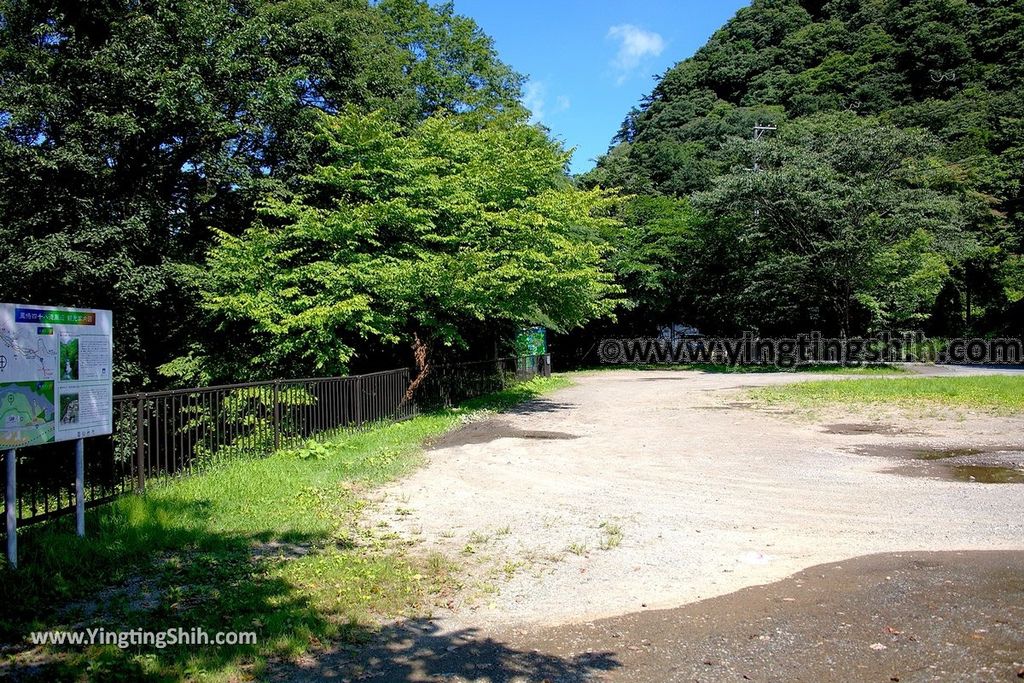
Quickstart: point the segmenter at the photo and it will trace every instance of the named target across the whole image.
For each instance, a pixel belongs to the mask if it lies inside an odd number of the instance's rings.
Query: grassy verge
[[[203,628],[206,632],[256,632],[257,644],[215,647],[94,646],[62,649],[48,646],[38,680],[241,680],[258,676],[269,658],[295,656],[315,644],[341,638],[355,642],[371,635],[376,618],[421,614],[453,588],[452,565],[442,557],[415,557],[357,523],[366,490],[407,472],[421,461],[423,441],[458,426],[469,415],[506,408],[569,383],[564,377],[534,380],[449,410],[334,438],[322,445],[223,463],[195,476],[166,482],[93,511],[87,516],[88,539],[77,539],[64,524],[25,529],[20,539],[21,570],[0,574],[0,638],[7,644],[24,643],[28,631],[68,628],[103,628],[109,631]],[[38,659],[40,654],[20,652],[0,667],[26,663],[18,657]]]
[[[930,408],[975,409],[1004,414],[1024,411],[1024,377],[1018,376],[993,375],[985,376],[881,379],[867,379],[855,381],[821,381],[762,388],[750,391],[753,398],[770,403],[785,403],[810,407],[825,404],[889,405],[902,408]]]

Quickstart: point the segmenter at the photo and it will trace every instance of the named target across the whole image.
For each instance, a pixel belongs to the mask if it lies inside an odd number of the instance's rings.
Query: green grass
[[[423,443],[483,411],[501,410],[570,383],[559,376],[537,379],[451,409],[332,438],[322,447],[277,452],[265,458],[228,460],[197,475],[151,486],[144,495],[128,495],[87,514],[88,538],[78,540],[65,522],[27,528],[20,536],[20,570],[0,572],[0,639],[7,644],[23,642],[28,631],[91,626],[115,630],[201,627],[207,631],[256,631],[257,646],[118,650],[112,646],[50,651],[56,662],[40,673],[40,680],[177,680],[184,678],[235,680],[258,677],[268,658],[295,656],[315,644],[337,639],[359,641],[371,635],[376,618],[423,613],[453,589],[453,565],[441,556],[416,557],[357,524],[366,490],[410,471],[421,462]]]
[[[585,543],[575,542],[568,546],[567,550],[572,553],[578,556],[586,555],[588,551],[588,548]]]
[[[879,378],[845,381],[815,381],[751,390],[752,397],[769,403],[782,403],[809,406],[833,404],[889,405],[903,408],[932,407],[959,409],[976,409],[1006,414],[1024,411],[1024,376],[989,375],[985,376],[883,379]]]

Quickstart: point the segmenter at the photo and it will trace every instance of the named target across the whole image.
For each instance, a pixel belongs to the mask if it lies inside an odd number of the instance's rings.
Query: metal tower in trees
[[[761,125],[758,121],[753,128],[753,139],[755,142],[761,140],[767,132],[773,132],[777,130],[777,126],[769,124],[770,125]],[[759,159],[755,151],[753,163],[753,172],[760,172]]]
[[[753,128],[753,140],[756,142],[760,141],[766,133],[777,131],[777,126],[773,125],[761,125],[758,121]],[[753,155],[753,163],[752,172],[756,174],[761,172],[758,152],[755,148]],[[755,226],[758,225],[760,212],[758,207],[754,207],[754,218]]]

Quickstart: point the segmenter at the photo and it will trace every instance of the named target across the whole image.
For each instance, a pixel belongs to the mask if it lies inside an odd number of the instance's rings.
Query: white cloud
[[[615,57],[611,62],[611,66],[617,73],[617,84],[622,84],[641,64],[645,58],[660,55],[665,46],[665,42],[660,34],[643,29],[631,24],[620,24],[609,28],[607,37],[621,42]]]
[[[523,104],[531,113],[530,121],[537,122],[543,119],[545,115],[545,100],[546,86],[541,82],[529,81],[525,86],[523,92]]]
[[[558,95],[555,99],[554,107],[551,111],[547,110],[548,87],[543,81],[528,81],[524,88],[522,100],[523,104],[531,113],[530,121],[535,123],[543,121],[549,114],[557,114],[570,108],[571,104],[570,99],[564,95]]]

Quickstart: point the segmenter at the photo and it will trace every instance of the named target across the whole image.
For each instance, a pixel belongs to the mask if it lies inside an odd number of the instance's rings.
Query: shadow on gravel
[[[904,428],[886,424],[842,423],[826,425],[822,428],[824,433],[829,434],[851,436],[856,436],[868,434],[885,435],[903,435],[926,436],[924,432]]]
[[[621,667],[608,680],[635,682],[664,681],[971,681],[1021,681],[1024,671],[1024,551],[973,551],[969,552],[915,552],[872,555],[811,567],[781,581],[748,588],[674,609],[644,611],[601,620],[537,630],[513,641],[517,647],[558,655],[585,650],[614,653]]]
[[[607,672],[621,667],[617,658],[610,652],[592,652],[563,657],[531,650],[519,650],[492,638],[482,637],[476,628],[442,633],[431,620],[412,620],[383,629],[368,645],[341,646],[336,650],[277,668],[270,675],[271,680],[290,681],[352,680],[403,681],[469,680],[490,683],[504,683],[520,680],[572,683],[593,680],[595,672]]]
[[[525,430],[514,426],[507,421],[499,419],[491,419],[468,424],[459,429],[444,435],[431,442],[430,449],[440,449],[466,445],[487,443],[502,438],[510,438],[544,440],[573,440],[580,436],[565,432],[538,430]]]
[[[536,399],[502,411],[503,413],[516,415],[543,414],[559,412],[575,409],[577,406],[573,404],[545,399]]]

